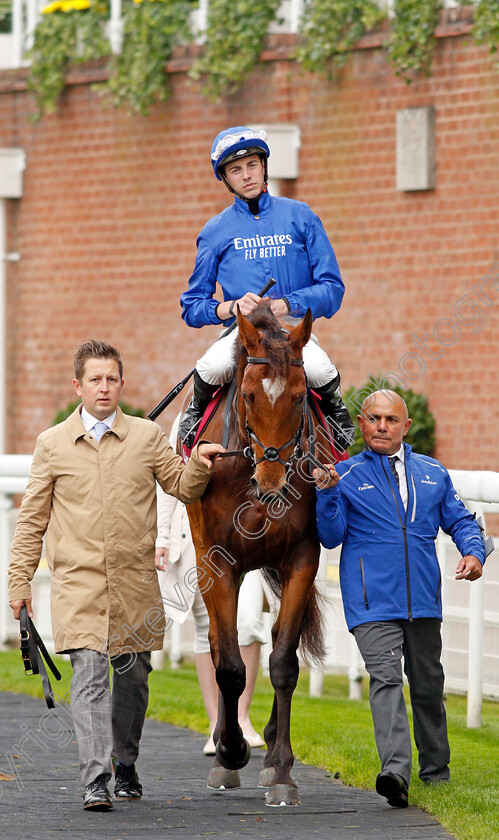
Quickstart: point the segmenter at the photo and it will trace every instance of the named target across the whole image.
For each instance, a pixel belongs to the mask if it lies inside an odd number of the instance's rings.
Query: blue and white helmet
[[[270,150],[266,142],[266,134],[265,130],[254,131],[250,128],[245,126],[235,126],[227,129],[219,133],[215,139],[211,152],[211,160],[214,172],[218,180],[222,180],[220,168],[232,160],[254,154],[258,154],[266,160],[270,155]]]

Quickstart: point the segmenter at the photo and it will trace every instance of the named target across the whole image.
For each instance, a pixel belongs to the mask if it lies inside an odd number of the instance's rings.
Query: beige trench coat
[[[30,477],[19,515],[12,547],[9,571],[9,600],[31,598],[30,583],[40,561],[43,537],[46,533],[46,555],[51,574],[51,615],[56,652],[77,648],[98,650],[115,655],[132,651],[162,649],[165,622],[154,559],[156,531],[156,480],[166,492],[189,504],[201,497],[211,473],[198,457],[196,449],[185,468],[180,456],[175,455],[167,438],[158,425],[148,420],[124,415],[119,408],[112,428],[99,442],[83,427],[79,407],[65,422],[42,433],[37,440]]]

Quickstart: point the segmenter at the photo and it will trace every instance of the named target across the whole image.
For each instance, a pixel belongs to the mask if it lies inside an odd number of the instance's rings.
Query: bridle
[[[303,433],[305,413],[303,408],[300,423],[297,431],[293,437],[284,444],[279,447],[271,446],[266,447],[258,438],[249,425],[246,418],[245,428],[250,441],[250,445],[246,448],[249,452],[246,457],[251,458],[254,467],[265,461],[281,463],[287,470],[294,459],[302,457],[303,453],[301,445],[301,438]],[[247,360],[247,364],[270,364],[270,359],[263,357],[256,357],[248,356]],[[288,447],[294,443],[294,448],[289,458],[285,462],[280,456],[280,452]],[[252,441],[264,450],[262,457],[257,460],[251,442]],[[303,367],[304,364],[302,359],[291,359],[290,364]]]
[[[249,443],[244,449],[227,451],[219,454],[219,457],[227,457],[237,455],[242,455],[250,460],[253,468],[265,461],[282,463],[286,470],[286,477],[290,466],[295,459],[303,457],[303,450],[301,444],[301,440],[304,428],[305,416],[306,397],[305,395],[300,423],[296,433],[285,443],[279,447],[271,446],[265,446],[259,439],[251,428],[246,418],[245,429],[248,435]],[[265,357],[258,357],[248,356],[245,364],[271,364],[270,359]],[[286,461],[280,456],[281,451],[289,447],[294,443],[293,451]],[[263,450],[263,454],[261,458],[257,459],[252,445],[252,441]],[[302,359],[291,359],[290,364],[297,366],[304,367],[304,363]]]

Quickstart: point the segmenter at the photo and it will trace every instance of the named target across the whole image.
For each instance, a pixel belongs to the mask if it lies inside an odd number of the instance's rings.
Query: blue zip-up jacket
[[[236,196],[234,203],[208,222],[197,239],[197,255],[194,270],[189,282],[188,290],[181,295],[182,316],[188,325],[194,327],[222,323],[215,313],[218,301],[213,300],[217,281],[221,287],[224,300],[238,299],[248,292],[258,293],[271,277],[277,282],[270,296],[277,298],[287,297],[291,314],[302,317],[310,306],[314,318],[323,317],[330,318],[340,309],[344,288],[335,254],[319,218],[306,203],[279,197],[271,197],[267,191],[259,197],[259,212],[256,217],[250,212],[247,202]],[[227,325],[233,322],[231,318],[223,322]]]
[[[341,477],[337,487],[317,491],[317,527],[319,538],[325,547],[332,548],[342,543],[340,566],[340,579],[345,615],[349,630],[367,622],[428,617],[442,618],[440,569],[435,548],[435,540],[439,527],[451,536],[462,556],[470,554],[485,562],[485,550],[479,526],[456,493],[447,470],[435,459],[412,452],[410,445],[404,444],[408,499],[406,511],[386,456],[365,449],[362,453],[335,466]]]

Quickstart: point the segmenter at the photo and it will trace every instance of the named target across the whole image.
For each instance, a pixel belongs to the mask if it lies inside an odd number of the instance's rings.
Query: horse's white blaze
[[[285,379],[281,377],[277,377],[273,379],[266,378],[262,380],[263,389],[272,405],[273,406],[277,398],[284,392],[286,385]]]

